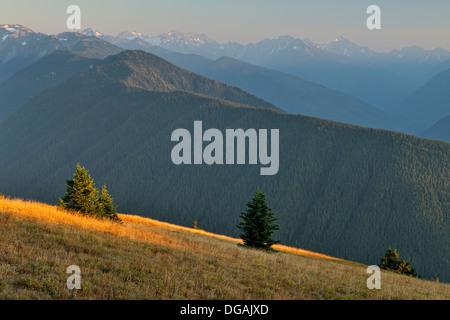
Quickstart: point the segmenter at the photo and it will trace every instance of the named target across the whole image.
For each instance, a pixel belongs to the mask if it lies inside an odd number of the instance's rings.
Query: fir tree
[[[272,245],[279,243],[281,241],[272,239],[272,235],[275,230],[279,230],[279,225],[272,224],[277,220],[272,209],[267,206],[265,199],[265,195],[258,189],[255,194],[253,199],[247,203],[247,211],[241,212],[240,216],[242,221],[236,226],[244,232],[240,236],[243,240],[245,245],[250,247],[259,248],[270,249]]]
[[[100,194],[99,203],[99,207],[98,211],[100,216],[106,218],[111,219],[117,221],[121,221],[116,212],[116,206],[114,205],[112,197],[111,197],[106,188],[106,186],[103,186]]]
[[[67,190],[63,199],[59,199],[59,207],[68,210],[78,211],[79,212],[90,215],[94,215],[97,213],[98,203],[98,190],[94,186],[94,182],[85,168],[77,164],[73,179],[66,181]]]

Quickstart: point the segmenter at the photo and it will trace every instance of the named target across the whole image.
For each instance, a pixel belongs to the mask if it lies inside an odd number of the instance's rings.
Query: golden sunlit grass
[[[366,286],[366,266],[295,248],[278,245],[273,247],[280,252],[270,253],[246,248],[236,245],[241,240],[131,215],[120,215],[123,224],[72,214],[48,205],[29,201],[0,199],[0,299],[261,299],[450,299],[450,286],[403,276],[389,272],[382,272],[382,290],[369,290]],[[82,274],[82,289],[72,292],[66,288],[67,277],[66,268],[71,265],[80,266]]]

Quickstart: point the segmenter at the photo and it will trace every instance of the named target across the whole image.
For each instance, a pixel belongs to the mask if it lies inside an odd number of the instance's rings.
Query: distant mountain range
[[[297,39],[287,36],[264,40],[254,44],[243,45],[236,43],[221,44],[203,34],[181,33],[174,31],[153,37],[137,32],[123,32],[113,37],[91,29],[86,29],[79,33],[64,33],[54,36],[37,33],[20,25],[0,25],[0,91],[4,98],[0,102],[0,121],[30,98],[42,91],[57,84],[80,71],[77,66],[70,72],[70,61],[66,70],[61,70],[57,76],[53,75],[51,58],[32,69],[25,69],[21,74],[17,72],[57,50],[69,50],[80,53],[79,58],[100,59],[116,54],[125,49],[140,49],[157,55],[183,68],[230,85],[239,87],[287,112],[302,114],[375,128],[381,128],[420,135],[439,119],[448,114],[445,79],[442,86],[436,86],[435,82],[425,82],[423,90],[419,84],[450,68],[450,53],[443,49],[427,50],[417,47],[412,47],[385,53],[379,53],[340,37],[327,44],[317,44],[308,39]],[[27,80],[31,88],[20,94],[13,87]],[[42,67],[47,62],[48,68]]]
[[[71,177],[77,161],[88,168],[98,184],[106,184],[121,212],[143,215],[187,226],[196,220],[203,229],[223,234],[237,236],[236,224],[245,204],[259,185],[267,195],[267,200],[277,213],[281,227],[278,237],[286,244],[369,264],[377,263],[388,246],[394,247],[425,277],[439,277],[443,282],[450,279],[448,265],[450,248],[449,233],[449,172],[444,166],[449,163],[450,144],[393,132],[366,128],[283,112],[271,104],[240,89],[199,75],[178,67],[157,56],[141,51],[125,51],[99,61],[79,59],[79,52],[54,52],[48,59],[69,61],[70,69],[65,74],[58,71],[65,66],[61,63],[52,70],[49,63],[42,60],[24,70],[39,77],[51,71],[61,75],[55,82],[47,81],[45,86],[50,86],[19,107],[0,124],[0,190],[3,194],[54,203],[65,193],[65,180]],[[178,128],[192,129],[195,120],[201,120],[205,128],[280,129],[280,170],[275,176],[264,177],[259,174],[259,167],[247,165],[174,165],[169,157],[174,144],[170,139],[171,133]],[[229,65],[241,66],[240,62],[220,59],[214,63]]]
[[[410,125],[356,98],[311,82],[299,79],[295,76],[253,65],[234,59],[224,57],[216,61],[197,55],[189,55],[167,50],[155,45],[157,42],[154,38],[149,46],[150,39],[142,34],[134,33],[122,33],[114,38],[92,30],[85,30],[83,34],[73,33],[50,36],[35,33],[29,29],[16,25],[2,28],[10,36],[30,43],[26,50],[28,58],[15,65],[16,69],[25,68],[0,85],[0,93],[4,97],[0,102],[0,122],[29,99],[43,90],[54,86],[90,65],[95,63],[86,59],[99,58],[120,52],[122,49],[106,41],[110,41],[127,49],[144,49],[168,60],[184,68],[228,84],[239,87],[267,101],[288,112],[302,114],[370,127],[404,131],[410,131]],[[55,55],[49,54],[57,49],[71,50],[79,53],[76,58],[62,53]],[[15,47],[19,41],[6,38],[3,44],[5,51],[8,46]],[[4,55],[0,59],[6,62],[19,59],[24,55],[19,52],[17,57]],[[27,66],[43,55],[45,58],[28,67]],[[189,41],[197,41],[198,37],[192,34]],[[66,68],[60,69],[61,64],[67,64]],[[37,38],[33,41],[27,40],[31,38]],[[61,47],[59,41],[66,45]],[[211,41],[204,38],[204,42]]]
[[[367,47],[360,46],[340,36],[331,42],[323,44],[315,43],[309,39],[301,39],[288,36],[280,36],[273,39],[266,39],[258,42],[245,45],[236,42],[220,43],[203,34],[184,33],[173,30],[169,32],[155,36],[149,36],[139,32],[122,32],[116,36],[107,35],[89,28],[79,32],[85,35],[98,37],[122,47],[126,47],[133,42],[151,46],[158,46],[171,51],[189,54],[198,54],[215,60],[223,56],[233,57],[243,60],[249,59],[257,61],[265,59],[264,57],[287,49],[303,53],[307,55],[338,60],[334,54],[361,60],[365,62],[372,62],[377,61],[381,64],[384,59],[385,64],[389,62],[428,63],[437,64],[450,60],[450,53],[442,48],[431,50],[426,50],[417,46],[408,47],[400,50],[395,49],[386,53],[377,52]]]
[[[419,85],[430,79],[433,75],[450,67],[450,52],[442,48],[437,48],[433,50],[427,50],[417,46],[408,47],[400,50],[395,49],[389,52],[383,53],[377,52],[365,47],[360,46],[342,37],[338,37],[332,42],[328,44],[320,45],[320,48],[326,51],[349,57],[354,58],[372,65],[386,69],[395,74],[403,78],[408,79]]]
[[[380,53],[358,45],[342,37],[338,37],[330,43],[322,44],[315,43],[308,39],[301,39],[288,36],[282,36],[245,45],[234,42],[220,43],[203,34],[182,33],[174,31],[151,37],[138,32],[123,32],[116,36],[105,35],[100,32],[89,29],[85,29],[82,34],[96,36],[126,49],[146,49],[156,46],[172,51],[188,54],[197,54],[214,60],[226,56],[257,65],[296,75],[302,79],[312,81],[330,88],[352,95],[389,113],[393,111],[398,104],[416,89],[436,74],[450,67],[450,52],[440,48],[433,50],[426,50],[417,46],[396,50],[386,53]]]
[[[83,34],[96,36],[127,49],[139,49],[156,54],[184,68],[227,83],[238,86],[272,103],[289,112],[309,115],[327,119],[373,127],[412,133],[419,135],[435,121],[442,116],[442,112],[430,112],[426,118],[408,109],[409,101],[416,99],[409,96],[424,83],[450,66],[450,53],[444,49],[426,50],[416,46],[384,53],[379,53],[340,37],[327,44],[316,44],[308,39],[297,39],[287,36],[264,40],[254,44],[244,45],[233,43],[220,44],[203,34],[199,35],[173,31],[154,37],[150,37],[138,32],[123,32],[115,37],[106,35],[88,28]],[[352,95],[358,99],[327,90],[329,88]],[[434,100],[441,99],[439,93]],[[276,73],[275,69],[285,71]],[[314,84],[322,84],[321,88]]]

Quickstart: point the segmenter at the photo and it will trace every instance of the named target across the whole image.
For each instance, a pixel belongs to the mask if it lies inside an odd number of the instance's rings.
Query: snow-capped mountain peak
[[[17,24],[0,24],[0,31],[2,31],[2,33],[8,32],[9,34],[13,34],[17,33],[19,35],[26,35],[31,33],[35,33],[32,30],[25,27],[21,25]]]
[[[149,37],[140,32],[134,31],[131,32],[125,31],[117,35],[117,38],[125,39],[129,40],[140,39],[148,39]]]
[[[85,29],[80,32],[78,32],[86,36],[96,36],[98,37],[103,35],[104,34],[100,32],[91,28],[87,28]]]
[[[375,52],[366,47],[360,46],[353,42],[348,40],[341,36],[337,36],[332,42],[323,44],[318,46],[321,50],[336,54],[355,58],[370,55],[375,55]]]
[[[7,25],[0,25],[0,29],[6,30],[7,31],[11,33],[17,32],[21,31],[17,29],[15,28],[14,27],[14,26],[6,24]]]
[[[212,43],[216,43],[215,41],[204,34],[183,33],[173,30],[153,38],[154,40],[157,39],[162,43],[166,43],[166,44],[170,43],[180,45],[184,45],[193,46],[197,47],[204,44]]]

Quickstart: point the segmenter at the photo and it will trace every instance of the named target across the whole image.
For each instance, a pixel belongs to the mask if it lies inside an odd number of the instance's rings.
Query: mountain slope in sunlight
[[[275,246],[280,252],[270,253],[241,247],[236,244],[239,240],[131,215],[120,215],[124,222],[120,224],[69,213],[45,204],[19,200],[0,199],[0,227],[1,245],[0,266],[0,299],[327,299],[450,299],[450,286],[403,276],[389,272],[382,272],[382,290],[369,290],[366,286],[366,266],[298,249],[281,246]],[[66,270],[69,265],[79,265],[82,275],[81,289],[71,293],[66,286],[67,277]]]

